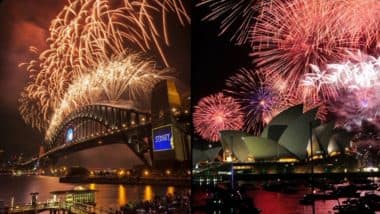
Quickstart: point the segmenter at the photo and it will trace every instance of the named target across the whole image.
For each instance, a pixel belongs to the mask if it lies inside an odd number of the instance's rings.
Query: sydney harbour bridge
[[[123,144],[129,147],[127,156],[132,156],[136,157],[145,165],[151,167],[165,167],[176,162],[181,163],[188,161],[191,153],[190,148],[189,128],[190,124],[190,100],[189,96],[180,96],[174,81],[166,80],[157,84],[152,90],[151,109],[147,110],[136,108],[132,101],[116,102],[103,102],[78,108],[67,116],[54,131],[53,136],[49,142],[45,142],[38,156],[21,164],[20,167],[28,169],[51,166],[57,163],[59,159],[73,153],[97,147],[115,144]],[[159,140],[156,143],[155,138]]]

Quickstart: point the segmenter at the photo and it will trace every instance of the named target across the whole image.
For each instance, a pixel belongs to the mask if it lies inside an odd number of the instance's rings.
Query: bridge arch
[[[113,132],[117,130],[124,129],[128,129],[133,128],[150,123],[150,114],[146,112],[141,112],[136,109],[130,108],[123,108],[119,106],[115,106],[102,104],[96,105],[90,105],[80,108],[73,112],[56,128],[52,138],[48,143],[50,148],[57,146],[65,142],[62,140],[64,139],[66,132],[69,127],[78,128],[77,126],[90,121],[94,123],[90,124],[87,123],[88,126],[84,127],[89,133],[90,135],[97,132]],[[89,138],[92,136],[85,136]]]
[[[103,143],[123,143],[129,146],[136,155],[146,163],[150,162],[146,157],[149,150],[150,142],[151,126],[150,122],[151,118],[149,112],[143,112],[138,109],[118,105],[104,104],[98,104],[81,107],[67,116],[55,130],[52,138],[45,146],[45,153],[44,157],[57,157],[66,154],[70,151],[76,151],[96,146]],[[67,138],[69,128],[72,135],[70,139]]]

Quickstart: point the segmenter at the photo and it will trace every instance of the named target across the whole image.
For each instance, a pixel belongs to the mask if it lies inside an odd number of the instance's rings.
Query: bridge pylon
[[[182,100],[178,92],[175,82],[172,80],[165,80],[158,83],[152,90],[151,110],[152,124],[152,146],[153,168],[159,168],[178,167],[190,161],[190,134],[185,125],[190,123],[187,120],[183,121],[181,119],[184,115],[188,115],[187,119],[190,120],[190,109],[187,109]],[[186,96],[185,100],[189,98]]]

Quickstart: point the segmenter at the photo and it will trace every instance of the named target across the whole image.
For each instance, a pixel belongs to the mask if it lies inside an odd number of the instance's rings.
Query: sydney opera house
[[[333,157],[337,157],[340,155],[352,155],[353,146],[350,137],[346,132],[334,130],[334,121],[321,124],[315,117],[317,112],[316,108],[303,113],[303,105],[297,105],[286,110],[275,117],[266,127],[263,131],[260,136],[253,136],[247,133],[240,131],[225,130],[220,132],[221,147],[217,147],[204,149],[193,149],[193,163],[205,161],[213,161],[218,157],[225,162],[237,162],[241,163],[258,162],[303,162],[312,159],[327,159]]]

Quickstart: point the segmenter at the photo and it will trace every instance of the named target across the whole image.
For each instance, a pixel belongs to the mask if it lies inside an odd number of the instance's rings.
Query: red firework
[[[380,1],[376,0],[340,0],[338,8],[339,12],[337,14],[339,21],[340,29],[344,29],[347,36],[356,44],[360,44],[361,48],[367,51],[371,51],[372,48],[379,46],[378,42],[379,38],[380,28]]]
[[[195,107],[193,115],[193,123],[195,128],[195,132],[199,134],[203,138],[210,141],[215,142],[219,140],[219,131],[226,130],[238,130],[242,129],[244,122],[244,117],[239,104],[233,98],[226,96],[222,93],[217,93],[217,94],[208,96],[201,99]]]
[[[254,63],[260,68],[266,71],[271,75],[273,72],[281,74],[289,84],[290,89],[295,89],[298,85],[300,78],[306,73],[312,72],[309,65],[313,64],[318,66],[322,66],[331,61],[345,59],[347,54],[346,50],[351,50],[359,47],[358,41],[355,36],[348,33],[349,29],[342,29],[341,21],[342,17],[338,15],[343,4],[342,1],[308,0],[295,0],[291,1],[273,0],[265,4],[256,20],[252,30],[252,45],[253,51],[251,55],[254,56]]]
[[[287,85],[280,76],[276,75],[268,76],[263,76],[264,72],[243,68],[232,76],[226,80],[226,89],[223,91],[237,100],[236,101],[240,104],[245,115],[245,123],[244,130],[255,135],[259,134],[265,126],[272,118],[285,109],[293,105],[296,100],[294,96],[286,90]]]

